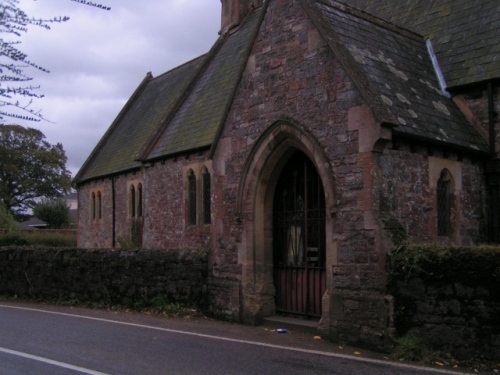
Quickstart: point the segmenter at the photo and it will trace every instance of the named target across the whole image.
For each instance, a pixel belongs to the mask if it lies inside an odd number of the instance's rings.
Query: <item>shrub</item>
[[[15,229],[15,220],[13,216],[10,212],[10,211],[5,208],[1,203],[0,206],[0,229],[5,229],[8,231]]]
[[[58,233],[51,233],[41,229],[40,232],[23,233],[19,231],[10,232],[0,237],[0,246],[37,246],[60,247],[76,247],[77,242],[76,237],[76,233],[73,235],[66,235]]]
[[[0,246],[25,246],[29,245],[29,242],[27,238],[23,235],[18,232],[10,232],[2,236],[0,236]]]
[[[125,237],[117,237],[117,241],[120,246],[120,248],[125,249],[140,248],[142,245],[142,235],[143,221],[140,219],[133,219],[131,223],[131,234],[129,238]]]
[[[66,235],[58,233],[51,233],[41,230],[40,232],[32,233],[25,235],[28,241],[29,245],[39,246],[60,247],[76,247],[77,242],[76,237],[76,233],[73,235]]]
[[[481,270],[481,274],[487,279],[495,277],[500,281],[500,247],[496,246],[451,247],[429,244],[423,245],[407,245],[395,252],[389,255],[388,260],[389,281],[397,279],[409,279],[417,276],[429,280],[436,280],[457,279],[463,282],[469,280],[477,282],[478,274],[478,270]]]
[[[42,202],[34,207],[33,210],[34,215],[39,219],[46,222],[51,229],[69,228],[72,220],[69,208],[65,201],[61,199],[57,199],[53,200],[42,200]]]

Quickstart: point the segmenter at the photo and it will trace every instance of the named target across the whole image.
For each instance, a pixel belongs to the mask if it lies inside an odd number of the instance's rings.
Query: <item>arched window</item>
[[[95,220],[96,216],[96,196],[95,192],[92,192],[91,197],[91,215],[93,220]]]
[[[130,194],[129,192],[130,199],[129,203],[130,217],[134,218],[136,215],[136,204],[135,189],[134,185],[131,185],[130,188]]]
[[[97,215],[98,219],[101,219],[102,217],[102,196],[100,191],[98,191],[97,194]]]
[[[203,187],[202,196],[203,222],[205,224],[211,224],[211,180],[209,171],[205,168],[202,173],[202,189]]]
[[[142,202],[143,198],[142,185],[140,182],[137,187],[138,194],[137,205],[137,215],[138,217],[142,217],[142,209],[143,211]]]
[[[196,177],[193,171],[190,171],[188,175],[188,207],[189,225],[196,225],[197,220],[196,219],[197,214],[196,209]]]
[[[447,236],[451,234],[452,227],[451,222],[452,191],[452,178],[450,173],[447,169],[443,169],[438,180],[437,185],[437,199],[438,229],[438,236]]]

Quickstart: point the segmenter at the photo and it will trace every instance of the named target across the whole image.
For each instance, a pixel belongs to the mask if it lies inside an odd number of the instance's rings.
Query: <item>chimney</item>
[[[264,0],[221,0],[222,5],[221,28],[221,34],[238,25],[239,25],[244,16],[251,10],[257,8],[261,6]]]

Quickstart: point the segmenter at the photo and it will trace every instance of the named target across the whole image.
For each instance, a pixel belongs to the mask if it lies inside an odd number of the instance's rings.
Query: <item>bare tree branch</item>
[[[8,40],[0,37],[0,106],[4,109],[0,111],[0,125],[6,117],[33,121],[47,121],[41,114],[41,110],[35,111],[29,109],[34,99],[43,98],[44,94],[38,94],[34,91],[39,89],[39,86],[26,86],[21,83],[31,80],[30,68],[46,73],[51,73],[48,69],[29,60],[28,55],[19,49],[20,40]],[[20,39],[24,33],[28,32],[29,26],[35,26],[50,30],[50,25],[54,23],[60,23],[68,21],[69,17],[63,16],[47,19],[35,18],[28,15],[19,7],[19,0],[1,0],[0,5],[0,32],[10,37]],[[112,8],[86,0],[71,0],[77,3],[98,8],[104,10],[109,10]],[[24,116],[16,111],[22,112],[28,112],[30,116]]]

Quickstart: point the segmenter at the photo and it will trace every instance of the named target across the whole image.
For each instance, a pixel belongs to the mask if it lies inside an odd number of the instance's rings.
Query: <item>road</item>
[[[95,310],[4,301],[0,303],[0,375],[37,374],[110,374],[114,375],[139,374],[263,374],[367,374],[374,375],[407,374],[424,375],[454,373],[446,370],[422,368],[376,359],[342,353],[337,346],[325,340],[314,340],[311,335],[298,333],[278,334],[265,327],[251,327],[203,319],[169,319],[156,316],[118,311]]]

